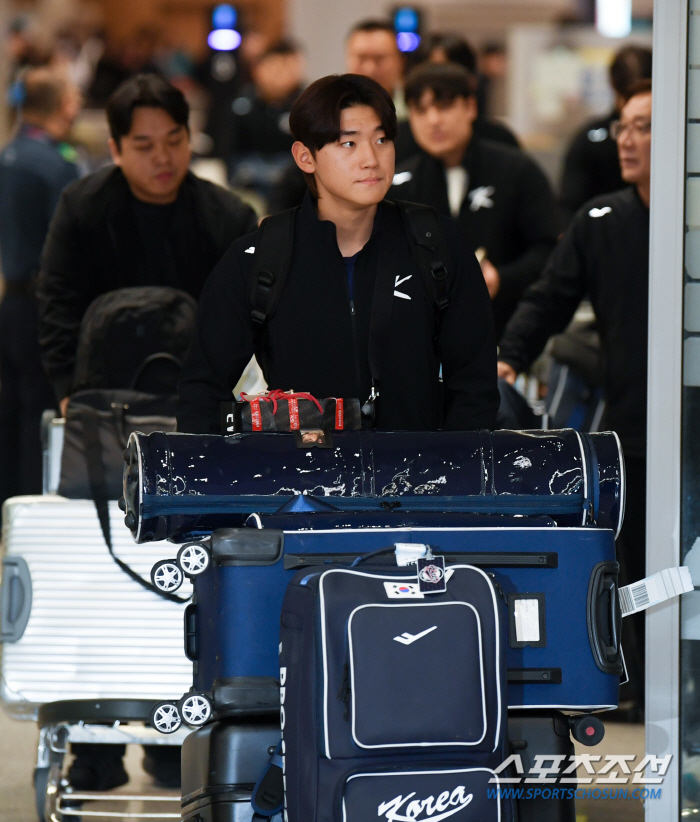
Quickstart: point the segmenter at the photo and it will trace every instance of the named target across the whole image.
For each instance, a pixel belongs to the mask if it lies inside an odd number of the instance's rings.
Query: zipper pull
[[[355,316],[355,311],[354,300],[350,300],[351,314],[353,316]]]
[[[349,717],[349,709],[351,693],[350,680],[350,667],[348,662],[345,662],[343,670],[343,677],[341,686],[338,692],[338,699],[344,703],[344,721],[348,721]]]
[[[495,575],[491,572],[487,572],[487,576],[490,578],[493,585],[495,589],[505,603],[508,604],[508,600],[502,588]]]

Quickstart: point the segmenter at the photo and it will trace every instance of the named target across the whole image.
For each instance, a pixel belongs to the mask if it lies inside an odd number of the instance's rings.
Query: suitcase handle
[[[617,562],[601,562],[594,567],[589,584],[587,610],[589,639],[595,662],[600,670],[608,674],[622,675],[623,671],[620,642],[621,614],[618,591],[618,582],[619,566]]]
[[[23,558],[16,556],[8,556],[3,559],[3,567],[2,588],[0,594],[0,642],[14,643],[19,641],[23,635],[30,616],[32,600],[32,592],[31,577],[27,563]]]

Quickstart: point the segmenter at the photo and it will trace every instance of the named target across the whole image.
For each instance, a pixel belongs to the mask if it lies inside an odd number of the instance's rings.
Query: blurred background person
[[[266,201],[285,169],[292,164],[291,148],[294,141],[289,128],[289,114],[294,103],[303,89],[304,69],[303,56],[297,46],[289,41],[281,41],[267,50],[251,68],[252,82],[232,102],[228,113],[230,130],[226,152],[230,181],[233,187],[251,189]]]
[[[406,120],[407,115],[403,93],[403,77],[405,69],[405,58],[398,47],[396,34],[393,23],[388,20],[370,19],[358,23],[351,29],[346,42],[346,72],[367,76],[379,83],[392,97],[399,121]]]
[[[619,50],[610,65],[609,78],[614,94],[614,107],[605,117],[590,120],[575,134],[566,152],[560,188],[560,202],[565,220],[570,221],[578,209],[594,197],[621,189],[626,185],[621,173],[617,144],[611,133],[611,124],[618,119],[632,87],[641,79],[651,79],[652,65],[652,53],[650,49],[630,44]]]
[[[474,134],[473,123],[478,116],[473,79],[461,65],[447,64],[425,64],[414,69],[407,79],[405,89],[410,125],[420,152],[397,168],[389,198],[431,205],[439,213],[457,222],[464,240],[478,255],[493,304],[498,340],[524,291],[539,276],[556,241],[556,224],[554,199],[547,179],[535,162],[518,149],[482,139]]]
[[[6,290],[0,306],[0,482],[0,505],[7,498],[22,494],[39,494],[42,490],[42,466],[40,423],[43,410],[56,407],[56,399],[42,368],[38,340],[38,321],[35,291],[41,253],[51,218],[63,188],[78,178],[74,149],[65,142],[82,105],[80,91],[64,75],[51,68],[32,68],[16,84],[21,99],[19,128],[15,137],[0,153],[0,255]]]
[[[477,99],[480,109],[485,116],[494,117],[504,116],[507,108],[506,101],[506,84],[508,69],[508,62],[505,46],[500,43],[491,42],[483,45],[479,51],[478,66],[479,84],[477,90]]]
[[[436,64],[455,63],[463,66],[472,76],[475,87],[475,95],[477,107],[477,117],[473,124],[474,135],[478,137],[504,143],[519,148],[520,144],[514,133],[505,125],[489,116],[486,103],[487,95],[484,91],[484,76],[479,72],[476,52],[466,40],[456,35],[434,35],[428,57],[429,61]]]
[[[625,189],[595,198],[579,210],[554,251],[540,279],[526,293],[500,341],[498,375],[512,383],[518,373],[528,368],[544,347],[550,336],[562,332],[574,315],[582,299],[588,294],[598,323],[604,364],[604,393],[606,404],[602,430],[617,431],[625,458],[627,492],[624,523],[618,541],[618,560],[621,566],[620,586],[629,585],[645,577],[647,382],[650,172],[652,96],[650,80],[643,80],[629,90],[630,95],[611,131],[617,144]],[[644,691],[644,613],[628,617],[623,623],[623,646],[630,681],[623,691],[630,721],[643,721]]]

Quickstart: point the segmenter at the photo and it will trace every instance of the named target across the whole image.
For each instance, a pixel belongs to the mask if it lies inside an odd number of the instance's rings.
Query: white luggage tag
[[[655,605],[677,596],[694,590],[690,569],[686,566],[666,569],[642,580],[619,589],[620,604],[623,617],[643,611]]]

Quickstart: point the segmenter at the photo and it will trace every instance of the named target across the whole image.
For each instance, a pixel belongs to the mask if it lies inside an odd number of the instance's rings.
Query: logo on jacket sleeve
[[[589,216],[593,218],[599,218],[604,216],[612,212],[612,207],[607,206],[600,208],[593,208],[589,210]]]
[[[406,171],[402,172],[398,172],[393,176],[392,185],[401,185],[411,180],[413,175],[410,171]]]
[[[464,809],[473,800],[473,794],[467,794],[465,786],[459,786],[450,793],[446,791],[440,794],[437,799],[432,796],[422,800],[414,799],[415,791],[406,796],[400,795],[389,801],[378,805],[378,816],[383,817],[389,822],[440,822]]]
[[[468,193],[468,197],[470,201],[470,208],[474,213],[482,208],[494,208],[494,201],[491,199],[495,192],[495,188],[492,186],[482,186],[473,190]]]

